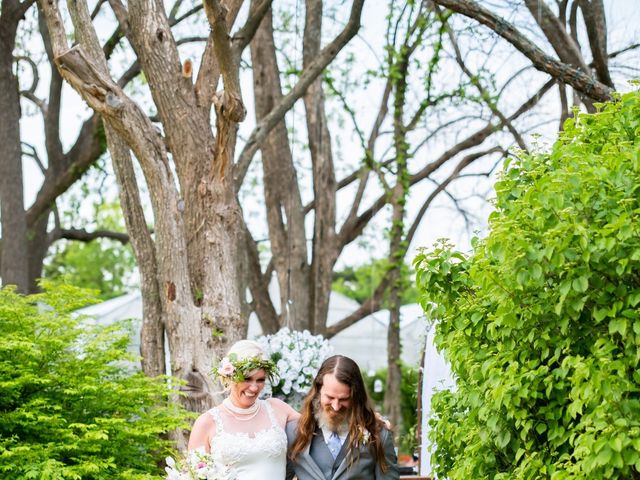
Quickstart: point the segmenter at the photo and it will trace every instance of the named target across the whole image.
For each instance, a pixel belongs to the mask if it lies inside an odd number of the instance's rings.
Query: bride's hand
[[[387,429],[389,430],[393,429],[392,428],[391,424],[388,418],[383,416],[378,412],[375,412],[375,413],[377,420],[384,424]]]

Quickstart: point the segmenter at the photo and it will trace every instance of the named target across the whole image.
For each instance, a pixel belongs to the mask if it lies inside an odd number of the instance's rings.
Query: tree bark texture
[[[271,251],[280,293],[280,325],[312,330],[309,313],[310,291],[311,286],[308,277],[309,271],[305,230],[305,218],[285,122],[283,117],[261,144],[260,150],[262,158],[264,193]],[[256,120],[258,124],[283,98],[280,80],[280,70],[277,64],[276,51],[273,35],[272,14],[270,10],[263,19],[251,45],[254,85],[254,97],[256,109]],[[257,291],[252,295],[259,296]]]
[[[23,13],[23,6],[17,0],[3,0],[0,18],[0,110],[7,121],[0,122],[0,202],[3,238],[0,255],[0,273],[3,285],[14,284],[19,292],[25,293],[29,292],[29,268],[27,250],[27,230],[23,194],[22,155],[19,126],[20,116],[20,98],[18,80],[13,71],[13,52],[18,24]]]
[[[119,188],[120,201],[127,229],[130,234],[131,241],[136,258],[141,279],[141,293],[143,300],[143,314],[140,345],[143,371],[150,376],[155,376],[166,373],[164,345],[165,320],[160,299],[161,292],[156,277],[157,265],[153,241],[147,227],[147,222],[142,208],[140,195],[129,150],[126,144],[109,125],[105,125],[107,133],[114,170]]]
[[[309,87],[304,97],[309,145],[312,163],[314,200],[316,205],[314,213],[313,250],[311,268],[311,310],[309,316],[312,330],[323,334],[325,329],[332,283],[333,268],[338,256],[336,245],[336,184],[330,135],[325,110],[325,101],[321,78],[317,78]],[[306,0],[306,7],[303,56],[305,69],[320,52],[320,40],[322,36],[322,18],[323,2],[319,0]]]

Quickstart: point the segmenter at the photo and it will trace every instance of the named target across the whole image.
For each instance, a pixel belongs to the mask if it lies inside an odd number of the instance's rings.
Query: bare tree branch
[[[428,177],[445,163],[463,151],[479,145],[485,141],[490,135],[504,126],[501,121],[495,124],[489,122],[485,127],[479,130],[446,151],[437,159],[427,165],[421,170],[410,176],[410,185],[413,185]],[[387,204],[386,195],[382,195],[375,200],[372,205],[359,216],[356,222],[348,226],[348,228],[343,227],[340,232],[339,239],[341,245],[345,246],[356,238],[361,233],[372,218]],[[551,79],[519,108],[515,113],[508,117],[509,121],[513,121],[534,106],[540,99],[555,83],[555,79]]]
[[[46,168],[41,160],[35,147],[32,145],[25,142],[21,142],[22,145],[30,149],[29,153],[23,150],[23,155],[26,155],[32,158],[35,162],[43,175],[46,174]]]
[[[456,166],[450,175],[434,189],[425,201],[416,215],[407,233],[406,238],[407,244],[410,245],[421,222],[421,221],[429,207],[435,198],[443,191],[456,179],[460,178],[463,170],[477,160],[493,153],[501,152],[505,153],[501,147],[497,146],[487,150],[473,153],[464,157]]]
[[[361,304],[361,306],[349,315],[329,327],[325,331],[325,337],[329,339],[355,323],[365,317],[380,310],[381,309],[385,291],[386,291],[389,285],[389,281],[385,277],[376,288],[371,297]]]
[[[20,91],[20,93],[24,95],[26,93],[35,94],[35,91],[39,83],[39,75],[38,68],[34,61],[30,57],[26,56],[15,56],[14,59],[17,64],[21,62],[26,62],[29,66],[31,71],[32,79],[31,85],[27,88]]]
[[[100,230],[88,231],[85,229],[62,229],[54,233],[52,240],[58,239],[75,240],[75,241],[88,242],[101,238],[111,239],[119,242],[124,245],[128,243],[130,239],[127,233],[105,230]]]
[[[98,0],[95,5],[93,10],[91,13],[91,19],[94,20],[99,13],[99,12],[103,4],[107,2],[107,0]]]
[[[219,0],[204,0],[205,11],[213,34],[213,43],[216,56],[220,66],[220,70],[225,86],[225,92],[235,96],[240,100],[239,70],[237,67],[238,57],[231,44],[229,32],[226,22],[228,10]]]
[[[212,100],[219,82],[220,72],[220,67],[214,51],[214,35],[212,31],[209,36],[205,50],[201,58],[201,64],[196,81],[195,86],[196,95],[199,107],[208,114],[211,108]],[[242,4],[242,0],[233,0],[228,7],[228,11],[226,17],[226,28],[228,32],[231,29],[235,21]]]
[[[238,59],[255,34],[260,24],[266,13],[271,7],[273,0],[262,0],[259,2],[252,2],[248,18],[242,28],[233,35],[232,41],[234,45],[235,54]]]
[[[640,43],[635,43],[617,51],[613,52],[609,54],[609,58],[614,58],[629,51],[634,50],[640,47]]]
[[[606,19],[602,0],[578,0],[585,24],[596,72],[601,82],[610,87],[614,88],[613,82],[610,76],[608,65],[607,42],[607,32]]]
[[[238,159],[234,173],[237,191],[240,188],[253,157],[259,148],[260,144],[273,128],[281,121],[285,114],[305,92],[307,88],[330,62],[335,58],[342,48],[356,33],[360,25],[360,18],[364,0],[354,0],[349,20],[340,34],[330,43],[321,50],[316,59],[303,69],[299,80],[289,93],[282,98],[274,107],[272,111],[261,120],[251,133]]]
[[[491,95],[484,87],[477,76],[472,73],[466,65],[462,57],[456,37],[452,29],[447,26],[448,35],[454,49],[456,60],[459,66],[479,92],[481,97],[495,116],[497,116],[513,136],[522,150],[527,151],[527,146],[522,137],[513,125],[497,107],[496,103],[491,99]]]
[[[544,0],[524,0],[531,14],[542,30],[552,47],[558,55],[560,60],[571,65],[589,75],[589,70],[584,61],[579,45],[567,32],[564,25],[560,22],[559,18],[555,16]]]
[[[248,260],[250,264],[249,273],[249,286],[252,298],[252,306],[260,321],[264,333],[275,333],[279,328],[278,316],[273,306],[268,289],[271,276],[263,276],[261,273],[259,254],[256,243],[247,227],[243,223]]]
[[[523,35],[511,24],[500,17],[471,0],[432,0],[436,3],[473,19],[486,26],[505,39],[532,61],[537,69],[550,75],[554,78],[570,85],[576,90],[597,101],[608,101],[612,99],[612,89],[566,63],[561,62],[549,56]]]
[[[65,169],[56,175],[55,179],[44,183],[38,193],[34,202],[28,209],[26,215],[28,225],[33,225],[35,221],[53,205],[56,199],[78,180],[95,161],[102,150],[100,143],[96,138],[100,118],[99,114],[94,114],[83,124],[72,149],[66,154]]]

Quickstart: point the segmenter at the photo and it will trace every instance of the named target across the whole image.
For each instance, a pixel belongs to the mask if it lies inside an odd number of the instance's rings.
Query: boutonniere
[[[370,433],[368,430],[361,426],[359,426],[358,445],[359,446],[365,446],[369,443],[370,437]]]

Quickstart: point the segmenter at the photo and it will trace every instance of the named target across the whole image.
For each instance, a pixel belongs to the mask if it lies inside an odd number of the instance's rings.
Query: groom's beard
[[[326,428],[332,431],[336,431],[340,434],[346,434],[349,430],[349,420],[351,413],[351,408],[344,408],[336,412],[331,406],[322,406],[318,397],[313,402],[313,407],[314,417],[317,423],[320,428]]]

